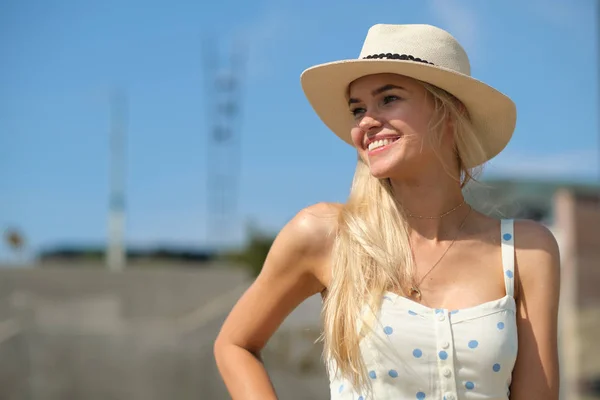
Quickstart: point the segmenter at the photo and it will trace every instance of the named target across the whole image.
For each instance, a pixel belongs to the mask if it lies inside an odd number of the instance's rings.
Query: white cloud
[[[439,0],[435,0],[430,3],[432,12],[439,18],[442,23],[441,27],[449,31],[461,44],[465,49],[471,58],[477,49],[478,42],[477,40],[481,34],[481,30],[479,29],[477,16],[473,10],[469,8],[463,3],[457,1]]]
[[[600,157],[597,150],[589,150],[584,149],[580,150],[561,153],[538,155],[531,155],[510,153],[502,155],[490,162],[485,169],[486,174],[495,175],[510,175],[522,177],[553,178],[572,178],[579,177],[584,178],[597,177],[600,172]]]

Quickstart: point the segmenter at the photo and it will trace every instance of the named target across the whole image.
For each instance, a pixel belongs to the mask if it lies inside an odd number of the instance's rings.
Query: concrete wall
[[[250,283],[246,275],[239,270],[228,268],[211,268],[196,270],[176,268],[154,268],[150,270],[128,270],[121,274],[95,269],[82,269],[75,267],[29,270],[0,270],[0,400],[63,400],[67,399],[92,400],[225,399],[229,398],[216,369],[212,352],[212,345],[224,318],[234,303]],[[318,333],[318,304],[310,298],[281,328],[265,351],[265,362],[281,397],[287,399],[328,399],[327,379],[319,362],[320,349],[311,343]]]

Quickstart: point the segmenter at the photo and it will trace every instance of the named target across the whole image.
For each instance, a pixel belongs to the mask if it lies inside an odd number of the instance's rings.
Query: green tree
[[[225,259],[239,264],[247,269],[253,277],[257,277],[261,270],[275,238],[274,236],[259,229],[255,225],[250,225],[248,229],[248,239],[246,244],[241,250],[228,252],[223,255]]]

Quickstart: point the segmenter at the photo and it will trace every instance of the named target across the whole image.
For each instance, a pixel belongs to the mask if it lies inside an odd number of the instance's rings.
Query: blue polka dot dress
[[[459,310],[433,309],[393,293],[385,294],[375,330],[361,341],[361,351],[368,370],[373,392],[369,394],[356,391],[350,383],[336,375],[334,365],[330,365],[330,391],[332,400],[389,400],[393,399],[442,400],[508,399],[512,372],[516,359],[518,348],[516,318],[516,306],[514,298],[514,224],[512,220],[501,220],[502,258],[506,295],[499,299],[468,308]]]

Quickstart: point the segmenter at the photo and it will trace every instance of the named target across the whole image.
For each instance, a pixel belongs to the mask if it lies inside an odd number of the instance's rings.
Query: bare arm
[[[516,253],[519,286],[517,296],[518,310],[517,314],[518,334],[518,355],[513,374],[513,382],[511,386],[511,400],[527,400],[532,399],[559,400],[559,376],[557,334],[557,328],[560,282],[560,260],[558,246],[554,237],[545,227],[530,221],[518,221],[515,226],[515,236],[518,247]]]
[[[260,358],[260,352],[283,321],[299,304],[309,297],[325,289],[322,275],[331,241],[329,233],[332,227],[332,207],[325,204],[319,204],[299,212],[281,231],[274,242],[260,274],[252,285],[234,307],[225,322],[215,342],[214,351],[218,368],[232,398],[237,399],[256,399],[265,400],[277,398],[271,382]]]

